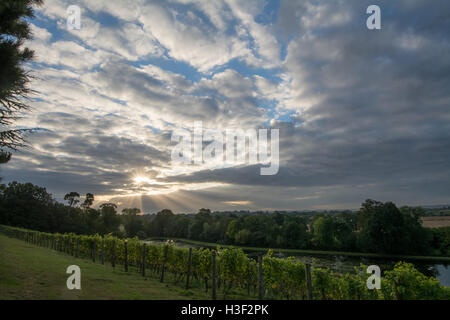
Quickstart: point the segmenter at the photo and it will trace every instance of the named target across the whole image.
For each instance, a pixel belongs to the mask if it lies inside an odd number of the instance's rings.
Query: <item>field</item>
[[[196,289],[184,290],[178,286],[162,284],[156,279],[148,277],[144,278],[137,272],[124,273],[122,268],[116,267],[114,271],[110,265],[93,264],[90,260],[72,257],[44,248],[38,247],[20,240],[10,238],[0,234],[0,300],[19,299],[36,300],[45,299],[60,300],[97,299],[101,300],[112,299],[158,299],[162,300],[177,299],[209,299],[209,296],[205,295],[203,290]],[[77,264],[81,269],[81,290],[67,290],[66,281],[69,275],[65,273],[68,265]]]
[[[426,216],[428,217],[423,217],[421,218],[423,227],[428,228],[450,227],[450,216]]]

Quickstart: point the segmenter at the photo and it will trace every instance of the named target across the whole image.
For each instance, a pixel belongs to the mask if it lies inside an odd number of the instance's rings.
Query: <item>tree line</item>
[[[298,215],[283,214],[278,212],[255,214],[212,213],[209,209],[201,208],[197,214],[174,214],[170,209],[164,209],[156,214],[142,214],[138,208],[125,208],[119,214],[115,203],[104,203],[93,209],[94,195],[89,193],[82,197],[76,192],[70,192],[64,196],[67,205],[54,200],[45,188],[28,183],[11,182],[7,185],[0,185],[0,224],[9,225],[46,232],[70,233],[91,235],[96,234],[103,235],[110,234],[120,237],[137,237],[141,239],[152,237],[165,237],[182,238],[222,244],[271,248],[278,248],[353,251],[394,254],[438,255],[450,256],[450,228],[428,229],[422,227],[420,217],[425,213],[421,207],[404,207],[398,208],[391,202],[384,203],[372,200],[366,200],[357,212],[345,211],[331,214],[321,213],[305,215]]]

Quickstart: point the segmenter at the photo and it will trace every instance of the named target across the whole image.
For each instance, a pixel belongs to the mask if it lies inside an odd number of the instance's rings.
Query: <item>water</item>
[[[440,265],[435,265],[435,267],[438,273],[438,276],[435,277],[440,281],[441,285],[445,286],[450,287],[450,266],[448,263],[447,265],[439,264]]]
[[[299,255],[301,256],[295,256],[304,262],[310,262],[314,265],[327,267],[339,272],[345,273],[350,272],[354,272],[354,267],[357,267],[361,264],[368,266],[371,265],[378,265],[382,272],[392,270],[397,262],[401,261],[397,260],[378,258],[351,257],[347,256],[332,256],[334,255],[327,256],[309,256]],[[425,275],[437,278],[442,286],[450,287],[450,264],[445,264],[433,262],[420,261],[414,260],[415,261],[401,260],[403,261],[414,264],[415,268]]]
[[[281,257],[294,256],[302,262],[308,262],[317,267],[325,267],[341,273],[350,273],[355,272],[354,267],[358,267],[362,264],[367,266],[372,265],[378,265],[382,272],[392,270],[394,266],[399,260],[386,259],[382,258],[371,258],[335,255],[322,255],[286,254],[274,251],[274,256]],[[442,286],[450,287],[450,264],[437,263],[435,262],[416,261],[401,260],[413,264],[416,269],[427,276],[431,276],[437,278]],[[176,241],[174,245],[181,248],[199,248],[199,246]],[[167,242],[163,241],[154,240],[152,241],[147,241],[145,243],[161,245]],[[258,253],[250,252],[248,256],[253,256]]]

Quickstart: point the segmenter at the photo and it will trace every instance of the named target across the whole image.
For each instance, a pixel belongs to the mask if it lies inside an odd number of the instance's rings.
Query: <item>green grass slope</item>
[[[89,260],[71,257],[48,249],[35,246],[19,240],[0,235],[0,299],[89,299],[157,299],[161,300],[172,299],[207,299],[211,297],[205,294],[203,290],[197,289],[184,290],[181,285],[176,285],[161,283],[156,279],[151,277],[143,277],[135,270],[125,273],[122,266],[118,266],[114,269],[108,264],[102,265]],[[81,269],[81,290],[68,290],[66,284],[67,279],[70,275],[65,273],[68,265],[78,265]]]

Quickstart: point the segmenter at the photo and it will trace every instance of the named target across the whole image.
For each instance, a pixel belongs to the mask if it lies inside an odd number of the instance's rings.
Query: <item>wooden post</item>
[[[161,276],[160,280],[161,284],[164,280],[165,270],[165,265],[167,257],[168,250],[168,246],[166,245],[164,248],[164,254],[162,268]]]
[[[212,300],[216,300],[216,253],[214,250],[212,253]]]
[[[308,262],[305,266],[307,268],[305,269],[306,275],[307,292],[307,296],[308,300],[313,300],[312,282],[311,277],[311,266]]]
[[[395,300],[401,300],[398,290],[396,281],[395,280],[394,278],[392,281],[394,294]]]
[[[262,254],[258,256],[258,299],[261,300],[263,299],[264,294],[263,275],[262,261],[263,259]]]
[[[187,275],[186,282],[186,290],[190,289],[189,288],[189,285],[191,269],[191,264],[192,252],[192,248],[189,248],[188,261]]]
[[[95,238],[92,246],[92,258],[94,263],[95,263],[96,253],[96,243]]]
[[[112,240],[112,254],[111,252],[112,257],[111,261],[113,269],[114,267],[115,269],[115,242],[116,241]]]
[[[127,240],[125,240],[124,243],[124,266],[125,272],[128,272],[128,257],[127,244]]]
[[[104,264],[104,237],[102,237],[101,250],[101,262],[103,266]]]
[[[142,273],[142,258],[143,246],[141,246],[141,254],[139,260],[139,273]]]
[[[250,295],[251,279],[251,266],[250,259],[248,259],[247,270],[248,268],[247,273],[247,293],[249,297]]]
[[[144,242],[143,246],[142,259],[142,276],[144,276],[145,278],[146,264],[145,266],[146,258],[146,245]]]

